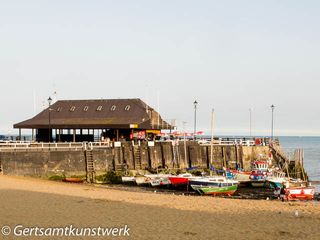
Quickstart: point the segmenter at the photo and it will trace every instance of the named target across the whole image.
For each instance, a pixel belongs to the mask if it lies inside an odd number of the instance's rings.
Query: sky
[[[250,127],[250,109],[252,109],[252,131],[254,135],[271,135],[271,105],[275,104],[274,117],[274,135],[320,135],[320,67],[320,1],[276,0],[257,1],[253,0],[201,0],[197,1],[185,0],[85,0],[9,0],[0,0],[0,75],[1,83],[0,134],[14,134],[13,124],[32,117],[46,106],[46,99],[56,93],[56,99],[140,98],[159,110],[164,119],[171,120],[175,119],[178,129],[182,129],[182,122],[186,122],[187,131],[193,132],[194,118],[194,100],[198,101],[197,116],[197,129],[210,133],[211,111],[215,110],[214,134],[239,135],[248,135]]]

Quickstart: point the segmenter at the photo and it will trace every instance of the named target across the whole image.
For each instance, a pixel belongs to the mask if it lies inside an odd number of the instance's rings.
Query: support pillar
[[[76,129],[73,129],[73,142],[76,142]]]
[[[32,139],[31,139],[33,143],[34,139],[34,129],[32,129]]]

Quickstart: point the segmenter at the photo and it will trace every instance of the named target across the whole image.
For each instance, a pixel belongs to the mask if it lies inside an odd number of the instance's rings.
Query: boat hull
[[[188,185],[189,181],[189,178],[185,177],[177,177],[173,176],[175,177],[168,177],[168,178],[170,182],[173,186],[177,186]]]
[[[314,187],[298,187],[296,188],[286,188],[285,191],[285,199],[288,200],[312,200],[314,199],[315,189]]]
[[[135,177],[135,181],[137,185],[150,185],[150,178],[149,178],[142,176],[140,177]]]
[[[191,185],[191,187],[199,193],[203,195],[215,195],[213,196],[220,195],[226,195],[230,196],[234,194],[237,189],[238,186],[237,185],[221,187],[209,186]]]

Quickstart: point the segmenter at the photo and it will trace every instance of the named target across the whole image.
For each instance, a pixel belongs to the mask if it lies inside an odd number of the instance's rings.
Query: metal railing
[[[46,143],[40,142],[42,143],[34,142],[22,142],[18,141],[20,142],[0,142],[0,152],[25,151],[62,151],[66,150],[77,151],[91,149],[105,148],[109,148],[112,147],[112,143],[97,142],[91,143],[93,142],[76,142],[54,143]]]
[[[0,152],[9,151],[42,151],[46,150],[53,151],[74,150],[74,151],[99,149],[103,149],[115,147],[120,147],[123,142],[63,142],[55,143],[24,141],[0,141]],[[213,145],[232,145],[249,146],[253,146],[260,145],[265,146],[269,145],[267,140],[261,138],[257,143],[257,139],[233,138],[222,138],[213,140]],[[181,144],[185,144],[183,139],[178,140],[154,141],[154,142],[170,142],[174,145]],[[198,144],[203,145],[210,145],[211,141],[207,139],[200,139],[202,140],[197,140]],[[138,142],[131,141],[133,146],[140,144]],[[152,144],[147,144],[150,146],[155,146]],[[152,143],[153,141],[149,141]]]

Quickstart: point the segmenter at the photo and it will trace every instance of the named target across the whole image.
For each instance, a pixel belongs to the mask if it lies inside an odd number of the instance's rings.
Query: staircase
[[[94,163],[93,156],[93,151],[91,150],[85,150],[84,155],[85,155],[86,171],[86,181],[90,183],[94,183],[96,179]]]
[[[290,160],[286,153],[284,152],[280,146],[274,145],[269,147],[271,148],[273,154],[278,162],[278,163],[282,168],[285,164],[289,164],[290,162]]]
[[[141,169],[142,165],[141,167],[141,151],[140,146],[136,146],[132,147],[134,148],[134,156],[135,168],[137,169]]]
[[[303,163],[303,151],[300,149],[295,150],[294,158],[293,159],[291,158],[284,152],[280,146],[272,145],[274,146],[270,146],[271,149],[273,153],[273,155],[282,169],[285,170],[286,168],[286,172],[288,176],[295,178],[299,178],[303,180],[308,180],[308,176],[304,168]]]

